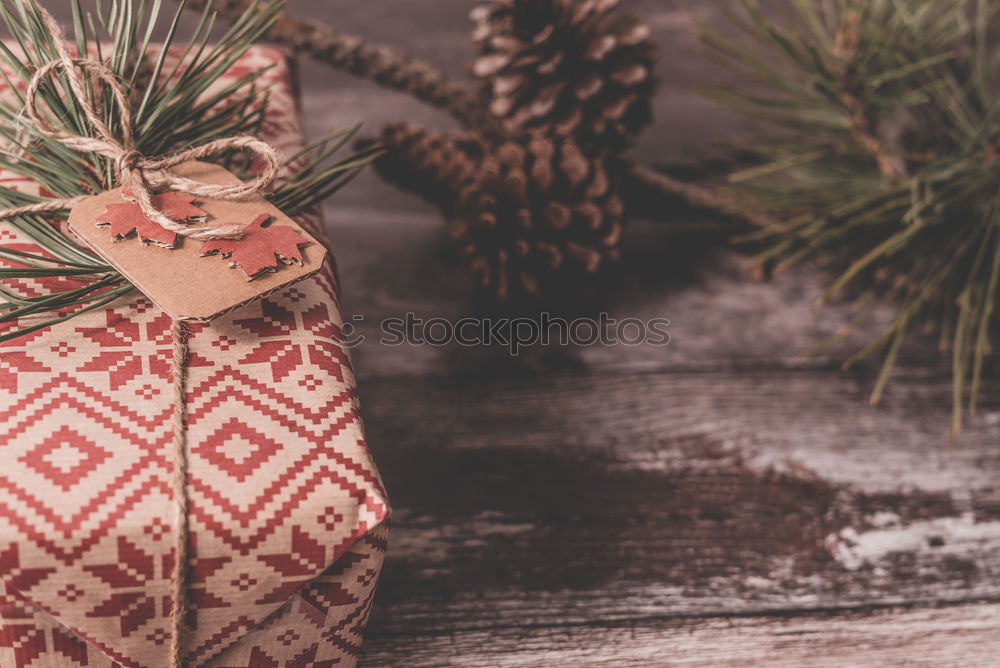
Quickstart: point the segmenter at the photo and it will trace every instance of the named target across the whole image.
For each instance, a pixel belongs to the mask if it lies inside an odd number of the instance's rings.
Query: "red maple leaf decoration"
[[[163,228],[145,216],[138,205],[132,202],[109,204],[105,211],[95,222],[100,226],[109,226],[115,241],[121,241],[135,233],[142,243],[151,243],[174,249],[177,239],[177,234]],[[154,196],[152,200],[154,207],[176,222],[187,222],[207,218],[207,213],[193,204],[195,197],[172,192]]]
[[[218,240],[207,242],[201,249],[202,256],[219,254],[224,258],[230,259],[233,266],[238,267],[247,279],[251,280],[263,273],[276,270],[281,263],[288,264],[294,263],[301,265],[304,261],[299,249],[312,243],[300,235],[294,228],[286,226],[264,226],[272,217],[265,212],[243,228],[244,238],[237,240]]]

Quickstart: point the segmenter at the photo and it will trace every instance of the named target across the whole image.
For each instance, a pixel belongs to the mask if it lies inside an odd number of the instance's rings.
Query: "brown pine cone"
[[[506,131],[512,134],[533,130],[575,137],[585,148],[618,151],[628,146],[651,119],[651,99],[655,83],[652,75],[654,59],[648,27],[631,14],[616,10],[620,0],[489,0],[471,12],[476,28],[472,36],[482,53],[473,65],[473,73],[483,80],[483,91],[492,114],[501,119]]]
[[[618,257],[624,210],[603,161],[588,159],[571,139],[533,136],[524,143],[513,141],[491,142],[478,133],[447,135],[405,125],[392,125],[382,133],[386,152],[375,165],[386,180],[419,194],[441,207],[449,223],[451,235],[470,268],[484,285],[503,299],[520,292],[540,296],[569,287],[580,288],[578,283]]]
[[[476,178],[460,193],[456,214],[451,218],[451,233],[470,266],[479,276],[482,283],[503,297],[520,291],[539,296],[574,284],[599,270],[606,262],[618,259],[623,215],[622,201],[613,191],[603,162],[588,160],[572,140],[536,136],[525,144],[509,141],[492,146],[486,145]]]
[[[375,168],[385,180],[401,188],[415,193],[444,210],[446,215],[451,215],[457,194],[477,169],[477,161],[467,142],[459,136],[449,135],[404,123],[395,123],[385,126],[379,139],[386,152],[375,161]]]

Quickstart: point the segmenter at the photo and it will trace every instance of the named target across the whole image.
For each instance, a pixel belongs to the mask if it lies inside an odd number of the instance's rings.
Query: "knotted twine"
[[[152,204],[153,190],[169,190],[214,200],[247,201],[261,196],[276,178],[279,168],[277,153],[269,144],[250,136],[242,135],[219,139],[170,155],[152,158],[142,155],[136,148],[131,111],[123,86],[113,72],[101,62],[71,57],[60,26],[44,8],[38,7],[44,22],[51,35],[58,57],[37,70],[30,81],[26,94],[25,113],[40,133],[80,153],[100,155],[112,161],[115,167],[117,185],[126,191],[126,196],[133,199],[147,218],[167,230],[197,240],[241,238],[241,226],[191,226],[173,221]],[[254,179],[230,185],[209,184],[174,174],[170,169],[186,162],[219,155],[230,150],[244,150],[261,159],[264,167]],[[38,91],[47,78],[59,70],[63,72],[68,83],[96,136],[92,137],[76,135],[54,126],[37,108]],[[114,135],[90,100],[98,97],[87,95],[81,72],[90,71],[97,80],[106,84],[120,111],[119,136]],[[0,211],[0,219],[26,214],[68,209],[88,196],[84,195],[72,198],[46,200],[37,204]]]
[[[46,9],[36,5],[43,23],[50,33],[57,57],[35,72],[26,91],[25,114],[34,124],[38,132],[80,153],[101,155],[114,163],[117,186],[123,189],[123,196],[138,205],[143,215],[165,229],[193,240],[237,239],[242,237],[242,227],[237,225],[190,226],[171,219],[153,205],[153,191],[171,190],[213,200],[246,201],[261,197],[278,175],[279,161],[275,150],[265,142],[245,134],[216,140],[168,156],[146,157],[136,149],[132,115],[123,85],[108,67],[95,60],[72,57],[60,26]],[[175,549],[172,578],[172,594],[170,664],[175,668],[183,666],[183,638],[188,572],[188,502],[187,491],[186,392],[188,340],[184,321],[174,321],[172,328],[173,350],[172,370],[174,411],[172,417],[172,491],[175,520]],[[263,168],[255,179],[230,185],[209,184],[177,175],[169,170],[183,163],[221,154],[233,150],[244,150],[262,160]],[[37,103],[40,88],[48,78],[61,71],[93,131],[94,136],[80,136],[59,129],[40,113]],[[90,72],[96,83],[104,83],[119,109],[119,136],[115,135],[102,119],[95,105],[100,87],[96,85],[88,96],[82,72]],[[21,215],[66,210],[90,195],[70,198],[46,200],[35,204],[0,211],[0,220]]]

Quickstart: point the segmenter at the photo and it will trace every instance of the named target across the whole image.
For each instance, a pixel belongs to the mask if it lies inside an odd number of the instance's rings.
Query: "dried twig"
[[[637,185],[652,189],[662,194],[676,196],[694,207],[719,212],[729,217],[747,222],[757,227],[769,227],[778,222],[766,213],[744,209],[720,190],[679,180],[659,170],[640,164],[631,164],[627,171],[627,178]]]
[[[469,87],[454,81],[432,64],[413,58],[398,48],[370,42],[362,37],[343,32],[316,20],[302,20],[281,12],[267,38],[345,72],[374,81],[391,89],[409,93],[416,98],[451,115],[464,126],[493,134],[496,123]],[[645,189],[652,189],[662,194],[678,197],[696,207],[713,210],[762,227],[774,222],[762,213],[740,211],[729,198],[710,188],[680,181],[647,166],[633,164],[625,172],[626,177]],[[214,8],[225,20],[236,21],[254,4],[249,0],[216,0]],[[197,9],[207,6],[206,0],[188,0],[186,7]]]
[[[319,21],[298,19],[282,13],[265,37],[345,72],[374,81],[388,88],[408,93],[427,104],[446,111],[464,125],[472,127],[483,125],[485,113],[476,96],[465,86],[455,82],[433,65],[412,57],[395,47],[370,42],[364,38],[341,31]],[[249,0],[217,0],[213,6],[220,16],[231,22],[236,21],[248,11],[254,3]],[[207,0],[188,0],[186,7],[198,11],[210,4]]]

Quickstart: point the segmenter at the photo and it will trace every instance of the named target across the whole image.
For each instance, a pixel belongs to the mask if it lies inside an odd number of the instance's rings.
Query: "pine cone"
[[[493,115],[501,119],[506,131],[512,134],[538,129],[554,134],[575,136],[585,148],[618,151],[628,146],[651,119],[653,51],[648,27],[631,14],[615,10],[620,0],[490,0],[471,12],[476,28],[472,37],[482,52],[472,67],[475,75],[483,80],[483,91]]]
[[[588,159],[571,139],[534,136],[524,143],[509,141],[494,143],[477,133],[446,135],[406,125],[392,125],[382,133],[386,152],[375,165],[386,180],[417,193],[441,207],[449,222],[451,235],[471,270],[478,275],[482,284],[504,299],[522,291],[539,297],[567,286],[580,287],[578,282],[618,257],[624,210],[602,161]]]
[[[449,216],[453,213],[456,195],[477,169],[477,163],[466,142],[462,143],[459,138],[405,123],[393,123],[384,127],[379,140],[386,152],[375,161],[376,169],[385,180],[399,187],[418,194],[431,203],[439,207]],[[358,149],[370,147],[371,141],[359,144]]]

